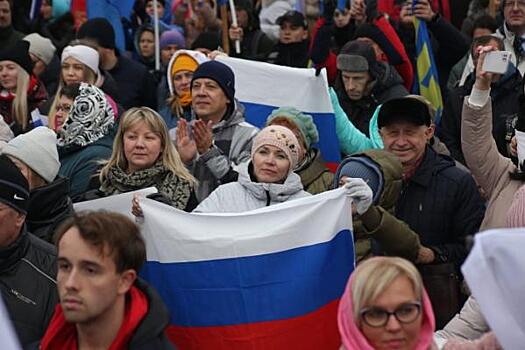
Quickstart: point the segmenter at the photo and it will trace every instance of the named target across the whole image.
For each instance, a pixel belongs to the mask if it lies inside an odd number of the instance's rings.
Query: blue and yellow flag
[[[416,92],[428,99],[436,110],[434,123],[439,125],[443,108],[443,101],[440,88],[437,67],[434,59],[427,27],[425,22],[415,17],[413,18],[416,37],[416,53],[417,57],[416,66],[417,79],[415,83]]]

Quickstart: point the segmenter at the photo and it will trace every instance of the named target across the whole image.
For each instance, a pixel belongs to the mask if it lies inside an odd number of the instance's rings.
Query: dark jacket
[[[309,162],[294,171],[300,176],[305,191],[312,194],[317,194],[332,189],[334,175],[326,166],[319,150],[312,147],[309,152],[311,153]]]
[[[52,242],[53,235],[55,230],[64,220],[73,215],[73,209],[72,202],[69,196],[69,180],[59,176],[55,181],[45,186],[37,188],[31,191],[30,196],[30,200],[26,222],[29,232],[46,241]]]
[[[522,79],[520,74],[514,66],[508,73],[501,77],[500,81],[492,84],[491,93],[492,109],[494,112],[492,115],[492,134],[495,140],[499,153],[506,157],[510,157],[508,146],[514,128],[512,123],[519,109],[518,100],[523,93],[522,83]],[[443,112],[440,131],[442,140],[450,151],[453,158],[465,165],[465,161],[461,146],[461,133],[462,111],[464,98],[470,94],[475,81],[475,73],[472,73],[467,80],[464,85],[451,90]]]
[[[369,136],[369,123],[377,106],[391,99],[404,96],[408,94],[408,92],[403,85],[403,80],[392,66],[383,62],[379,62],[373,75],[375,76],[375,82],[370,95],[362,98],[358,101],[354,101],[349,98],[346,92],[342,81],[341,72],[339,72],[336,81],[335,89],[341,106],[350,120],[360,131]]]
[[[230,53],[232,57],[244,58],[245,59],[260,61],[265,61],[272,50],[274,46],[274,42],[263,32],[259,29],[250,29],[246,28],[243,34],[243,39],[240,44],[241,51],[238,55],[235,48],[235,42],[230,40]]]
[[[145,66],[122,55],[119,55],[117,64],[109,72],[116,82],[120,93],[120,103],[126,110],[132,107],[146,106],[155,109],[157,105],[156,96],[156,83],[153,76]]]
[[[130,341],[128,350],[168,350],[175,349],[174,345],[169,341],[166,335],[165,330],[169,324],[170,320],[169,312],[166,306],[154,288],[150,286],[145,282],[140,279],[136,279],[135,286],[145,294],[148,300],[148,312],[135,331]]]
[[[309,59],[308,44],[308,40],[303,40],[305,41],[295,43],[285,44],[278,42],[274,47],[272,51],[268,54],[267,62],[279,65],[292,67],[303,68],[307,68]]]
[[[428,146],[423,159],[412,178],[404,182],[402,191],[396,205],[395,212],[396,217],[406,222],[410,228],[419,234],[421,244],[434,250],[436,254],[436,262],[453,262],[459,268],[467,254],[465,246],[465,237],[477,233],[484,215],[484,206],[475,182],[471,175],[464,170],[456,166],[454,160],[450,157],[438,154]]]
[[[54,247],[29,233],[24,226],[20,235],[15,242],[8,247],[0,249],[0,291],[22,346],[38,340],[42,337],[53,314],[54,308],[58,300],[55,278],[56,274],[56,251]]]
[[[2,47],[2,49],[10,47],[14,45],[18,40],[22,40],[24,36],[24,34],[14,29],[12,25],[8,27],[0,29],[0,47]]]

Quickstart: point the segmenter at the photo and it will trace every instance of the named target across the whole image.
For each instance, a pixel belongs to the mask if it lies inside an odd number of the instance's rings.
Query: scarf
[[[341,336],[342,342],[346,350],[373,350],[373,348],[368,342],[366,338],[359,329],[358,325],[354,319],[354,313],[352,303],[352,291],[353,277],[351,276],[348,282],[345,290],[340,300],[338,312],[338,325]],[[423,316],[422,325],[416,346],[414,350],[426,350],[430,348],[433,342],[433,334],[435,326],[434,316],[430,300],[424,288],[423,287],[422,304],[423,308],[422,312]]]
[[[128,348],[128,344],[140,322],[144,319],[148,311],[148,300],[144,293],[134,286],[132,286],[128,294],[129,299],[126,305],[125,313],[122,324],[115,338],[111,344],[108,350],[124,350]],[[52,350],[56,349],[67,350],[78,350],[78,344],[76,327],[74,323],[68,323],[65,318],[60,304],[55,307],[55,311],[47,330],[41,342],[40,350]]]
[[[180,105],[183,107],[185,107],[191,104],[192,103],[192,99],[191,92],[189,89],[188,91],[184,91],[182,95],[178,97]]]
[[[97,141],[109,133],[114,124],[114,112],[104,93],[100,89],[93,85],[81,83],[80,88],[80,94],[74,100],[73,105],[66,121],[59,133],[57,145],[61,147],[70,146],[76,146],[85,147]]]
[[[192,189],[191,184],[187,181],[180,178],[164,166],[160,159],[151,167],[128,174],[117,165],[111,167],[108,172],[106,178],[99,189],[107,195],[117,194],[136,190],[153,186],[168,200],[170,205],[180,210],[184,210],[189,200]]]

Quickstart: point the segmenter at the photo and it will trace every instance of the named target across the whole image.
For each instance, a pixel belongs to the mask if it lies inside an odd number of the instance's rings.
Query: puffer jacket
[[[484,206],[476,184],[470,174],[465,170],[457,166],[451,157],[438,154],[429,146],[427,145],[423,159],[412,177],[405,181],[401,194],[397,201],[395,211],[396,217],[406,222],[418,234],[423,245],[432,249],[436,254],[436,262],[444,263],[448,262],[456,264],[457,269],[462,264],[467,254],[465,243],[466,236],[477,233],[484,214]]]
[[[313,148],[308,152],[311,152],[311,160],[306,164],[305,164],[294,171],[301,177],[301,181],[305,190],[306,191],[311,194],[317,194],[332,189],[332,185],[334,176],[326,166],[319,150],[314,148]]]
[[[391,99],[406,96],[408,92],[403,85],[403,81],[395,69],[387,63],[382,62],[378,62],[377,70],[374,74],[376,79],[370,95],[362,98],[357,101],[350,100],[346,92],[342,81],[341,72],[338,73],[335,84],[335,89],[340,105],[348,117],[359,131],[369,136],[369,124],[372,117],[377,106]]]
[[[223,185],[218,188],[195,209],[194,212],[211,213],[242,212],[249,211],[303,197],[310,196],[310,194],[304,191],[299,175],[291,172],[283,184],[263,183],[253,182],[251,178],[252,167],[251,162],[242,163],[239,167],[239,177],[237,182],[233,182]]]
[[[196,191],[197,199],[200,202],[206,198],[212,191],[220,185],[237,180],[238,176],[237,172],[233,169],[232,163],[234,166],[249,160],[251,149],[253,139],[257,133],[258,129],[244,120],[244,107],[236,100],[234,109],[229,116],[213,126],[214,145],[205,153],[196,157],[190,166],[190,170],[192,174],[198,181],[199,185]]]
[[[471,105],[466,97],[463,105],[461,134],[462,140],[462,147],[466,162],[476,181],[483,190],[488,200],[487,209],[479,230],[507,227],[505,221],[509,207],[511,206],[514,195],[523,184],[523,182],[511,179],[510,174],[515,171],[516,167],[509,158],[505,158],[498,151],[495,140],[492,136],[492,106],[489,99],[483,107],[479,108]]]
[[[396,156],[386,151],[373,149],[352,156],[365,156],[371,159],[379,165],[384,179],[384,185],[382,193],[377,205],[373,205],[353,223],[356,257],[358,262],[371,255],[380,255],[399,256],[415,262],[420,246],[419,236],[404,222],[394,217],[394,207],[402,189],[402,177],[403,169],[401,164]]]
[[[16,241],[9,246],[0,249],[0,291],[22,346],[26,345],[38,340],[42,337],[53,314],[54,308],[58,301],[56,282],[56,249],[48,243],[27,232],[25,226]]]
[[[480,338],[486,332],[491,331],[481,312],[479,305],[474,297],[470,296],[465,303],[460,312],[451,320],[447,324],[443,329],[436,332],[434,337],[441,343],[446,343],[446,340],[450,339],[473,340]]]

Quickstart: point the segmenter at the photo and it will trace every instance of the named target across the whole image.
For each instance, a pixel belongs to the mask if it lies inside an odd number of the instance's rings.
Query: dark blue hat
[[[200,78],[208,78],[213,80],[218,83],[221,88],[228,99],[233,103],[235,95],[235,79],[234,74],[230,67],[223,63],[219,62],[215,60],[212,60],[207,62],[200,64],[196,71],[194,72],[191,84],[192,86],[194,81]]]
[[[346,176],[352,178],[362,178],[372,190],[373,194],[373,202],[375,205],[380,201],[384,186],[384,178],[379,164],[366,156],[362,155],[360,156],[352,156],[344,159],[337,168],[334,180],[334,188],[338,188],[341,177]]]

